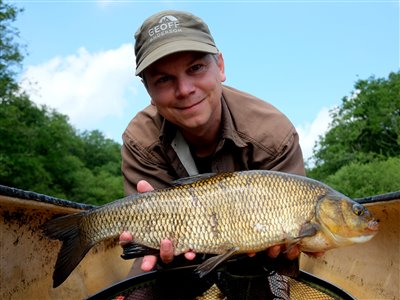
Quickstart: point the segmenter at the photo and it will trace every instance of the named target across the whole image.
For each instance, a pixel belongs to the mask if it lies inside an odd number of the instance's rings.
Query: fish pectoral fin
[[[159,250],[142,245],[133,242],[129,242],[123,245],[122,244],[123,251],[123,255],[122,253],[121,258],[125,259],[125,260],[137,258],[138,257],[142,257],[146,255],[159,255]]]
[[[299,243],[302,238],[309,237],[316,235],[320,228],[320,225],[319,225],[315,223],[304,223],[300,229],[299,234],[298,236],[287,241],[286,250],[283,252],[285,253],[289,252],[293,247]]]
[[[320,229],[320,225],[319,225],[315,223],[306,223],[304,224],[303,224],[300,230],[299,235],[296,239],[300,240],[302,238],[307,237],[315,236]]]
[[[195,272],[199,275],[200,279],[209,273],[217,267],[217,266],[226,261],[234,255],[237,254],[235,253],[239,250],[238,246],[230,249],[226,252],[222,254],[214,256],[208,259],[198,266],[195,270]]]

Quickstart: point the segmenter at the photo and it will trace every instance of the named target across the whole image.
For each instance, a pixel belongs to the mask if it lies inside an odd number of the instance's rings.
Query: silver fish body
[[[377,224],[365,208],[322,183],[305,177],[270,171],[240,171],[242,172],[223,173],[211,176],[198,176],[176,186],[141,194],[136,194],[91,210],[49,221],[44,227],[44,232],[49,238],[62,240],[63,244],[58,257],[53,278],[55,287],[63,282],[93,245],[107,238],[118,236],[124,230],[132,232],[136,243],[152,248],[158,249],[162,239],[170,239],[173,243],[176,255],[191,250],[198,253],[223,254],[228,253],[235,254],[261,251],[273,245],[287,243],[298,243],[307,251],[322,251],[339,246],[369,239],[377,232]],[[336,225],[349,226],[348,231],[342,228],[338,236]],[[341,213],[344,206],[342,202],[349,203],[345,208],[351,212]],[[348,220],[342,216],[348,216]]]

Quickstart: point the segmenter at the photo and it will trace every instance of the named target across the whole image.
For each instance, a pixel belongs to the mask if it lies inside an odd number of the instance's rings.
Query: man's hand
[[[272,258],[278,257],[281,252],[284,252],[287,259],[292,260],[296,259],[300,254],[301,252],[298,245],[291,246],[287,250],[285,245],[276,245],[267,249],[268,255]],[[161,260],[165,263],[169,263],[173,261],[174,257],[174,250],[172,242],[167,239],[165,239],[160,242],[160,256]],[[157,257],[152,255],[148,255],[143,257],[141,264],[141,269],[146,272],[151,271],[154,267],[157,261]],[[145,180],[140,180],[137,185],[137,191],[140,193],[149,192],[155,189]],[[123,231],[120,236],[120,245],[124,245],[124,244],[133,240],[132,234],[126,231]],[[190,251],[184,254],[185,258],[189,260],[193,260],[196,255],[194,252]],[[305,253],[308,255],[315,257],[319,257],[323,255],[323,252],[319,252],[317,253]],[[249,256],[254,256],[256,253],[249,253]]]
[[[172,242],[167,239],[165,239],[160,242],[160,256],[161,260],[165,263],[169,263],[173,261],[174,257],[174,250]],[[157,256],[152,255],[148,255],[143,257],[141,265],[141,269],[145,272],[151,271],[154,267],[157,261]],[[140,193],[149,192],[155,189],[146,181],[142,180],[137,183],[137,191]],[[130,232],[125,231],[121,233],[119,239],[121,247],[128,242],[130,242],[134,239]],[[195,257],[195,253],[191,251],[184,254],[185,258],[192,261]]]
[[[300,251],[299,246],[295,245],[286,249],[287,248],[283,245],[276,245],[267,249],[268,256],[272,257],[270,258],[274,258],[278,257],[281,252],[284,252],[287,259],[292,260],[296,259],[300,254]]]
[[[300,255],[300,250],[298,246],[296,246],[296,245],[287,250],[286,251],[286,247],[282,245],[276,245],[270,247],[266,250],[269,257],[273,258],[277,258],[281,252],[284,252],[286,256],[286,258],[290,260],[294,260],[296,258]],[[248,256],[252,257],[255,256],[256,253],[248,253]]]
[[[292,260],[296,259],[300,254],[301,252],[299,246],[297,245],[292,246],[287,249],[286,250],[286,246],[282,245],[277,245],[271,247],[267,249],[268,256],[272,258],[274,258],[278,257],[281,252],[284,252],[287,259]],[[303,252],[309,256],[317,258],[317,257],[321,257],[325,253],[323,252]]]

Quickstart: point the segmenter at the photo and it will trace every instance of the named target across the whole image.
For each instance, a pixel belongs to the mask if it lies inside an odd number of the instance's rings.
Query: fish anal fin
[[[144,256],[147,255],[159,255],[159,250],[142,245],[132,242],[128,242],[122,246],[123,250],[123,254],[120,257],[126,260]]]
[[[222,254],[214,256],[208,259],[198,266],[195,270],[195,272],[199,275],[200,279],[209,273],[222,263],[226,261],[236,254],[239,249],[238,247],[235,247],[230,249],[226,252]]]

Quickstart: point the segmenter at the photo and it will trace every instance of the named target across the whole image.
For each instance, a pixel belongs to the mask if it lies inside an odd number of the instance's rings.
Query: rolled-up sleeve
[[[123,134],[123,144],[121,149],[122,161],[122,173],[124,180],[124,190],[126,195],[132,194],[137,192],[136,185],[141,180],[147,180],[155,189],[166,187],[168,186],[170,182],[174,180],[169,171],[170,168],[167,165],[165,161],[153,153],[136,142],[125,133]]]
[[[269,169],[289,173],[305,176],[305,172],[304,163],[302,152],[299,142],[299,137],[295,129],[293,128],[284,140],[278,149],[276,157],[272,161],[268,162],[266,168]]]

